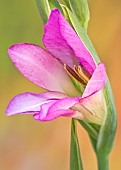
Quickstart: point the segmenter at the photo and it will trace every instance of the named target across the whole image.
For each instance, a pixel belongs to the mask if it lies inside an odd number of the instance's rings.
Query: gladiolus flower
[[[32,114],[36,120],[45,121],[49,121],[61,116],[71,117],[98,124],[101,124],[103,118],[105,113],[105,102],[102,91],[106,81],[106,72],[105,67],[103,63],[96,64],[92,56],[88,50],[85,45],[68,23],[65,19],[60,13],[59,9],[54,9],[51,13],[48,21],[44,28],[43,42],[46,49],[44,49],[38,46],[33,44],[23,43],[13,45],[9,48],[8,53],[11,59],[20,72],[27,78],[34,83],[47,90],[48,91],[40,94],[26,93],[20,94],[14,97],[9,104],[7,108],[7,115],[20,114]],[[83,87],[83,91],[80,91],[74,84],[75,81],[80,87]]]

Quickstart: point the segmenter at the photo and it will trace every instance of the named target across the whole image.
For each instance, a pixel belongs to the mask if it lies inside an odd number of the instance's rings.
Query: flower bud
[[[57,8],[62,12],[60,13],[64,13],[62,11],[62,9],[58,1],[56,0],[36,0],[40,14],[41,17],[44,23],[44,25],[47,21],[52,9]]]
[[[87,29],[88,23],[88,22],[90,18],[89,10],[87,1],[85,0],[69,0],[70,7],[73,13],[75,14],[82,25],[83,28]]]

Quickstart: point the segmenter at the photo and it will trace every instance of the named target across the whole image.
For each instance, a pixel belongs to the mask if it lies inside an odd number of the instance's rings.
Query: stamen
[[[71,77],[72,77],[76,80],[83,86],[85,87],[87,83],[79,76],[77,71],[75,70],[74,70],[68,66],[69,65],[64,64],[64,68]]]
[[[78,75],[79,77],[83,79],[83,82],[84,80],[87,84],[88,82],[91,77],[91,75],[83,68],[85,67],[77,66],[74,65],[74,70]]]

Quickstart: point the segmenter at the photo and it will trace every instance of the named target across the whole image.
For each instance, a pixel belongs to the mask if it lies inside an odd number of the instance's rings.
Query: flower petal
[[[68,98],[64,98],[59,100],[50,101],[49,103],[46,103],[41,106],[41,110],[40,113],[36,113],[34,116],[34,117],[36,120],[45,121],[49,121],[61,116],[72,116],[75,112],[75,111],[70,109],[72,106],[78,102],[79,102],[79,99],[77,98],[72,98],[66,97]]]
[[[47,92],[39,94],[35,94],[27,92],[26,93],[20,94],[14,97],[9,104],[7,108],[6,113],[9,117],[9,115],[18,114],[25,113],[25,114],[29,113],[34,114],[32,113],[39,112],[40,110],[40,106],[45,103],[49,102],[49,100],[54,99],[52,100],[57,99],[59,99],[64,97],[66,96],[62,93],[56,92]]]
[[[77,111],[73,116],[73,117],[77,119],[81,119],[87,122],[94,123],[101,125],[103,119],[106,111],[105,101],[102,91],[98,91],[98,92],[92,95],[81,99],[79,103],[75,104],[72,109],[78,110]]]
[[[105,65],[102,63],[100,63],[95,70],[85,89],[82,98],[83,96],[83,98],[91,95],[97,92],[103,88],[106,82],[106,72]]]
[[[66,90],[69,91],[74,91],[75,88],[72,83],[69,77],[62,66],[64,65],[55,58],[48,52],[40,47],[36,45],[24,43],[20,43],[22,44],[17,44],[10,47],[8,51],[8,53],[13,62],[20,72],[26,77],[34,83],[42,87],[51,91],[56,91],[65,92]]]
[[[47,23],[44,27],[44,31],[43,42],[45,46],[51,54],[55,56],[56,58],[60,59],[62,63],[66,64],[73,68],[74,64],[77,65],[79,64],[79,62],[74,55],[74,53],[73,51],[67,43],[62,36],[60,31],[60,27],[58,21],[60,13],[58,10],[52,10],[50,17]]]
[[[77,35],[65,19],[60,13],[58,9],[54,9],[56,10],[52,10],[50,17],[47,23],[44,28],[45,32],[44,34],[43,41],[45,46],[50,52],[52,54],[56,57],[60,59],[62,62],[66,64],[72,68],[74,64],[75,65],[78,65],[79,61],[91,74],[95,71],[96,65],[90,53],[82,41]]]
[[[76,110],[76,112],[73,116],[74,118],[83,120],[87,122],[95,123],[100,125],[102,122],[106,109],[104,95],[103,97],[102,91],[101,89],[103,88],[106,82],[106,72],[105,67],[103,63],[100,63],[95,70],[93,74],[86,87],[82,96],[82,98],[80,98],[80,102],[75,104],[72,108],[74,110]]]

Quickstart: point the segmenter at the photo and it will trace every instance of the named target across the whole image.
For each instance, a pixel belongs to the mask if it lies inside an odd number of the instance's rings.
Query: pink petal
[[[104,97],[101,90],[104,86],[106,82],[106,72],[105,67],[103,63],[100,63],[95,70],[92,76],[87,85],[83,94],[82,98],[80,98],[80,102],[75,104],[72,108],[74,110],[76,110],[75,114],[72,116],[77,119],[81,119],[87,122],[90,122],[95,123],[100,125],[102,122],[106,109]]]
[[[36,45],[24,43],[20,43],[22,44],[17,44],[10,47],[8,51],[8,53],[13,62],[20,72],[26,77],[34,83],[42,87],[51,91],[56,91],[65,92],[66,90],[69,91],[74,91],[75,87],[73,86],[71,81],[69,77],[62,66],[64,65],[55,58],[48,52],[40,47]]]
[[[52,10],[50,17],[46,25],[45,26],[45,31],[44,35],[43,40],[45,46],[50,52],[52,54],[56,57],[60,59],[63,63],[65,63],[71,67],[73,67],[73,65],[78,65],[79,61],[91,74],[93,73],[96,67],[96,65],[90,53],[82,41],[77,35],[65,19],[60,13],[58,9],[54,9],[56,10]]]
[[[54,104],[57,100],[51,100],[47,103],[43,104],[40,108],[40,112],[39,113],[35,113],[34,116],[34,118],[35,120],[44,121],[47,119],[47,114],[50,106]]]
[[[59,99],[65,97],[65,95],[61,93],[57,92],[47,92],[39,94],[35,94],[27,92],[26,93],[20,94],[14,97],[9,104],[7,108],[6,113],[9,117],[9,115],[25,113],[29,113],[34,114],[32,113],[39,112],[40,110],[40,106],[45,103],[48,102],[50,101],[48,100],[52,100]]]
[[[47,23],[44,27],[44,31],[43,42],[45,46],[49,51],[49,52],[57,58],[61,60],[62,62],[63,63],[64,63],[70,66],[71,67],[72,67],[77,64],[78,66],[79,62],[74,55],[74,53],[73,51],[67,43],[62,36],[60,31],[60,27],[58,22],[59,16],[60,14],[58,10],[53,10],[51,13],[50,17]]]
[[[102,121],[104,118],[106,110],[105,102],[104,97],[102,91],[98,91],[98,92],[92,95],[85,98],[82,98],[80,101],[80,103],[75,104],[73,108],[74,109],[78,111],[72,116],[77,119],[81,119],[87,122],[95,123],[100,125],[102,122]]]
[[[49,121],[61,116],[72,116],[75,112],[75,111],[70,109],[72,106],[78,102],[79,102],[79,99],[77,98],[72,98],[66,97],[68,98],[64,98],[59,100],[50,101],[49,103],[46,103],[41,106],[41,110],[40,113],[36,113],[34,116],[34,117],[36,120],[45,121]]]
[[[83,98],[91,95],[97,92],[103,88],[106,82],[106,72],[105,65],[102,63],[100,63],[95,70],[85,89],[82,98],[83,96]]]

